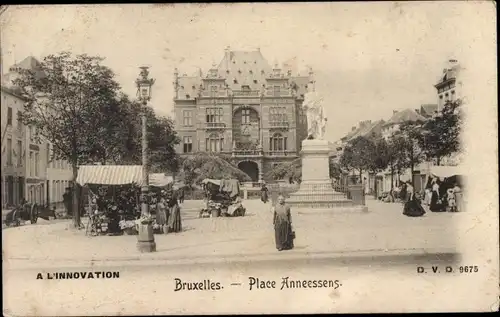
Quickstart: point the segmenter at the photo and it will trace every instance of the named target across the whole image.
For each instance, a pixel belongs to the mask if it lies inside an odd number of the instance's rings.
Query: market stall
[[[240,188],[238,180],[234,179],[224,179],[220,180],[210,179],[204,179],[201,184],[205,192],[205,196],[206,206],[200,211],[199,216],[200,218],[226,216],[234,217],[239,216],[244,216],[246,210],[242,204],[239,196],[240,192]]]
[[[101,234],[119,234],[123,232],[135,234],[135,222],[140,216],[140,202],[141,187],[144,181],[142,175],[142,166],[138,165],[89,165],[79,167],[77,179],[77,183],[88,190],[88,202],[87,213],[89,216],[89,222],[87,225],[87,232],[94,235]],[[163,188],[172,184],[173,178],[161,173],[149,174],[149,185],[152,188]]]

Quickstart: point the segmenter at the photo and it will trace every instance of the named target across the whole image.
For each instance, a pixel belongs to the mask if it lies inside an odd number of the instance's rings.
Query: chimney
[[[393,110],[393,115],[399,112],[398,111],[398,110]]]
[[[225,58],[226,64],[225,66],[226,70],[229,70],[230,60],[230,46],[227,46],[225,49]]]
[[[356,129],[356,127],[354,126],[352,126],[351,131],[357,130]]]

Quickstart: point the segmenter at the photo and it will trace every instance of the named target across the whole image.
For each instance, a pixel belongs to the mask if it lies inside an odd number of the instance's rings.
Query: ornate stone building
[[[224,56],[219,65],[213,65],[205,76],[200,72],[195,76],[179,75],[177,68],[174,75],[174,106],[176,129],[181,140],[176,152],[183,154],[198,152],[217,152],[229,154],[235,159],[240,169],[244,171],[255,181],[263,180],[264,174],[276,164],[291,161],[299,157],[301,142],[307,135],[307,121],[301,107],[308,85],[314,85],[312,69],[306,76],[294,75],[290,66],[279,67],[276,63],[272,68],[258,49],[254,51],[233,51],[226,47]]]

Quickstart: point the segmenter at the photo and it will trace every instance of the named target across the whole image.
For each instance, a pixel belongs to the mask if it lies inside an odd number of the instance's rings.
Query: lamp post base
[[[151,252],[155,252],[156,250],[156,244],[154,240],[153,229],[152,225],[150,224],[139,224],[138,227],[138,234],[137,249],[142,253]]]

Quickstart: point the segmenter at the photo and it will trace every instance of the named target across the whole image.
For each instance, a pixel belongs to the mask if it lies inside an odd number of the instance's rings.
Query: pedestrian
[[[184,187],[180,187],[177,192],[179,193],[177,193],[179,204],[182,204],[184,201],[185,196],[185,192]]]
[[[269,191],[267,187],[265,182],[263,182],[261,186],[261,200],[263,203],[267,203],[268,201],[268,197]]]
[[[440,186],[437,179],[432,180],[432,192],[430,206],[430,210],[433,212],[442,212],[443,210],[443,205],[442,198],[440,194]]]
[[[448,188],[447,191],[447,195],[448,211],[451,212],[455,212],[457,211],[456,206],[456,198],[454,188]]]
[[[462,190],[458,184],[456,182],[455,185],[453,188],[454,193],[455,197],[455,208],[457,212],[462,211],[463,211],[463,195]]]
[[[165,192],[163,189],[160,194],[160,198],[157,204],[156,213],[156,222],[160,227],[163,231],[165,233],[167,232],[166,228],[168,216],[168,212],[167,203],[165,196]]]
[[[409,180],[406,184],[406,201],[404,205],[403,215],[405,215],[409,217],[419,217],[423,216],[426,212],[425,211],[421,205],[419,200],[416,196],[414,191],[414,187]]]
[[[167,192],[167,197],[170,197],[167,201],[167,206],[169,210],[168,221],[167,219],[168,226],[167,231],[170,232],[181,232],[182,230],[182,225],[180,209],[176,195],[176,193],[171,189],[170,191],[169,189],[170,195]]]
[[[63,201],[67,215],[72,215],[72,195],[71,191],[69,187],[68,186],[65,190],[65,192],[63,195]]]
[[[286,205],[284,196],[281,193],[278,197],[278,201],[273,210],[274,213],[273,218],[273,222],[275,234],[275,239],[276,247],[278,251],[287,250],[293,249],[294,245],[293,241],[295,238],[295,233],[292,228],[292,223],[290,206]]]

